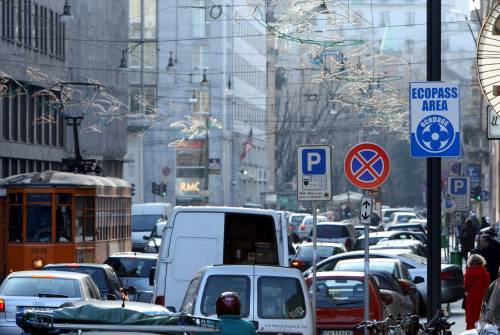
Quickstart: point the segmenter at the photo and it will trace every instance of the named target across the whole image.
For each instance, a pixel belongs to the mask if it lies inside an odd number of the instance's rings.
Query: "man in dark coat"
[[[491,236],[487,234],[481,234],[479,242],[479,247],[472,250],[470,254],[478,254],[482,256],[486,261],[486,267],[488,272],[490,276],[490,283],[494,281],[498,278],[498,274],[500,262],[500,251],[491,240]]]
[[[474,250],[475,232],[471,219],[466,219],[463,225],[462,226],[460,237],[460,243],[462,256],[466,262],[468,258],[468,254],[473,248]]]

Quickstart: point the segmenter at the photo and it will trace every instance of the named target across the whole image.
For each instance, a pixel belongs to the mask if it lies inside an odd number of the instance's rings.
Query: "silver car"
[[[313,225],[313,216],[311,215],[306,215],[299,226],[297,233],[301,241],[307,240],[309,237],[312,231]],[[317,223],[324,222],[328,221],[326,220],[328,219],[324,216],[319,216],[318,214],[317,219]]]
[[[66,303],[78,301],[82,301],[95,302],[100,299],[100,293],[97,287],[89,275],[80,273],[56,271],[22,271],[10,273],[0,287],[0,334],[5,335],[18,335],[24,333],[16,324],[16,313],[21,312],[27,309],[46,311],[55,309]]]

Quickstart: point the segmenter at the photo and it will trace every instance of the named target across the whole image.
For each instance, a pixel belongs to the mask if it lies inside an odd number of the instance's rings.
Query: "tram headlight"
[[[42,268],[44,264],[42,260],[40,259],[35,259],[34,261],[33,259],[32,265],[34,269],[40,269]]]

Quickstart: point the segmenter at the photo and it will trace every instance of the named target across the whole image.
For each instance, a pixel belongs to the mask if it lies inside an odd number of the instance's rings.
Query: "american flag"
[[[253,139],[253,129],[251,129],[248,136],[247,137],[243,143],[243,150],[240,155],[240,161],[242,161],[245,159],[247,152],[251,150],[254,146]]]

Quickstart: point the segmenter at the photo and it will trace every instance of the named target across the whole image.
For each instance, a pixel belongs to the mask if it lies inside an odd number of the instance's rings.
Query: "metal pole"
[[[365,223],[364,232],[365,237],[364,242],[365,240],[364,257],[364,320],[369,322],[369,305],[370,307],[369,300],[369,229],[370,223]],[[368,330],[365,326],[364,331],[364,335],[368,335]],[[372,208],[372,206],[369,207]],[[370,216],[371,219],[371,213]]]
[[[427,279],[428,277],[427,286],[428,297],[427,306],[427,318],[429,322],[435,313],[441,306],[441,284],[440,280],[441,264],[440,246],[441,224],[441,157],[427,158],[427,227],[429,239],[428,248]],[[427,81],[441,81],[441,0],[427,0]]]
[[[312,291],[312,302],[313,330],[313,334],[316,334],[316,279],[316,275],[317,267],[316,269],[317,257],[317,205],[316,201],[312,201],[313,219],[313,228],[312,232],[313,242],[313,268]]]

